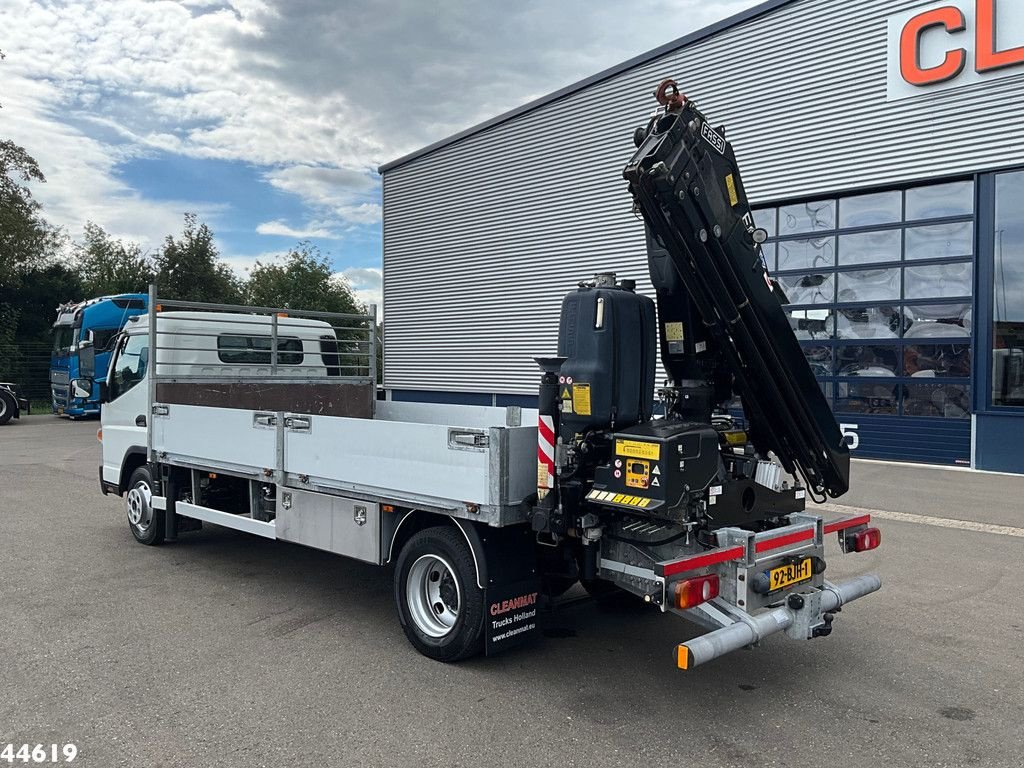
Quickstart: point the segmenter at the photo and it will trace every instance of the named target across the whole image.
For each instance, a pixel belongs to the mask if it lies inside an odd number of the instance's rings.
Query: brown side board
[[[372,384],[348,383],[339,382],[290,384],[284,383],[206,383],[191,382],[187,383],[157,383],[156,400],[161,403],[268,411],[281,411],[305,414],[362,418],[372,418],[374,390]]]

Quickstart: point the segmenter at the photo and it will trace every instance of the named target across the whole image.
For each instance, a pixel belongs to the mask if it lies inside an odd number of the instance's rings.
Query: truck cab
[[[228,378],[265,382],[273,370],[275,379],[321,379],[326,382],[340,375],[345,355],[330,324],[314,320],[280,317],[275,320],[279,332],[275,364],[272,360],[271,317],[234,313],[173,312],[160,312],[155,344],[160,348],[159,375],[168,380],[162,395],[173,397],[203,397],[207,408],[238,405],[238,389],[231,393],[202,382]],[[105,372],[102,417],[102,481],[104,489],[121,495],[133,471],[146,462],[147,430],[152,426],[151,399],[154,395],[147,387],[151,366],[149,314],[130,316],[108,352],[111,361]],[[215,431],[215,424],[206,425]]]
[[[53,413],[74,418],[100,414],[100,393],[99,382],[105,380],[115,338],[128,320],[146,311],[147,294],[123,294],[101,297],[59,307],[57,319],[54,325],[54,343],[51,356],[50,375],[52,407]]]

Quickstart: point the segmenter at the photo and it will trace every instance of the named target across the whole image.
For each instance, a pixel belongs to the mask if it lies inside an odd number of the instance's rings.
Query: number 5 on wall
[[[856,430],[859,428],[859,424],[852,424],[844,423],[839,425],[843,436],[847,443],[848,447],[851,451],[856,450],[859,446],[859,436]]]

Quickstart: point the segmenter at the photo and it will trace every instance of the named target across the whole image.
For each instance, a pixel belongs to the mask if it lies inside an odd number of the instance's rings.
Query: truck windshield
[[[148,337],[145,333],[122,337],[113,366],[110,389],[110,399],[113,400],[127,392],[144,379],[148,362]]]
[[[74,329],[72,325],[58,325],[54,327],[54,342],[53,351],[57,354],[65,354],[69,351],[74,339]]]

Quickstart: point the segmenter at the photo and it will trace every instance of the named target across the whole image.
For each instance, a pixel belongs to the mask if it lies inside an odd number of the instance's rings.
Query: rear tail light
[[[852,551],[857,552],[862,552],[872,550],[878,547],[881,542],[881,533],[879,529],[875,527],[868,527],[855,531],[851,531],[846,534],[845,539],[845,545],[844,549],[848,552]]]
[[[680,581],[675,586],[675,604],[678,609],[689,609],[713,599],[719,595],[719,576],[713,574]]]

